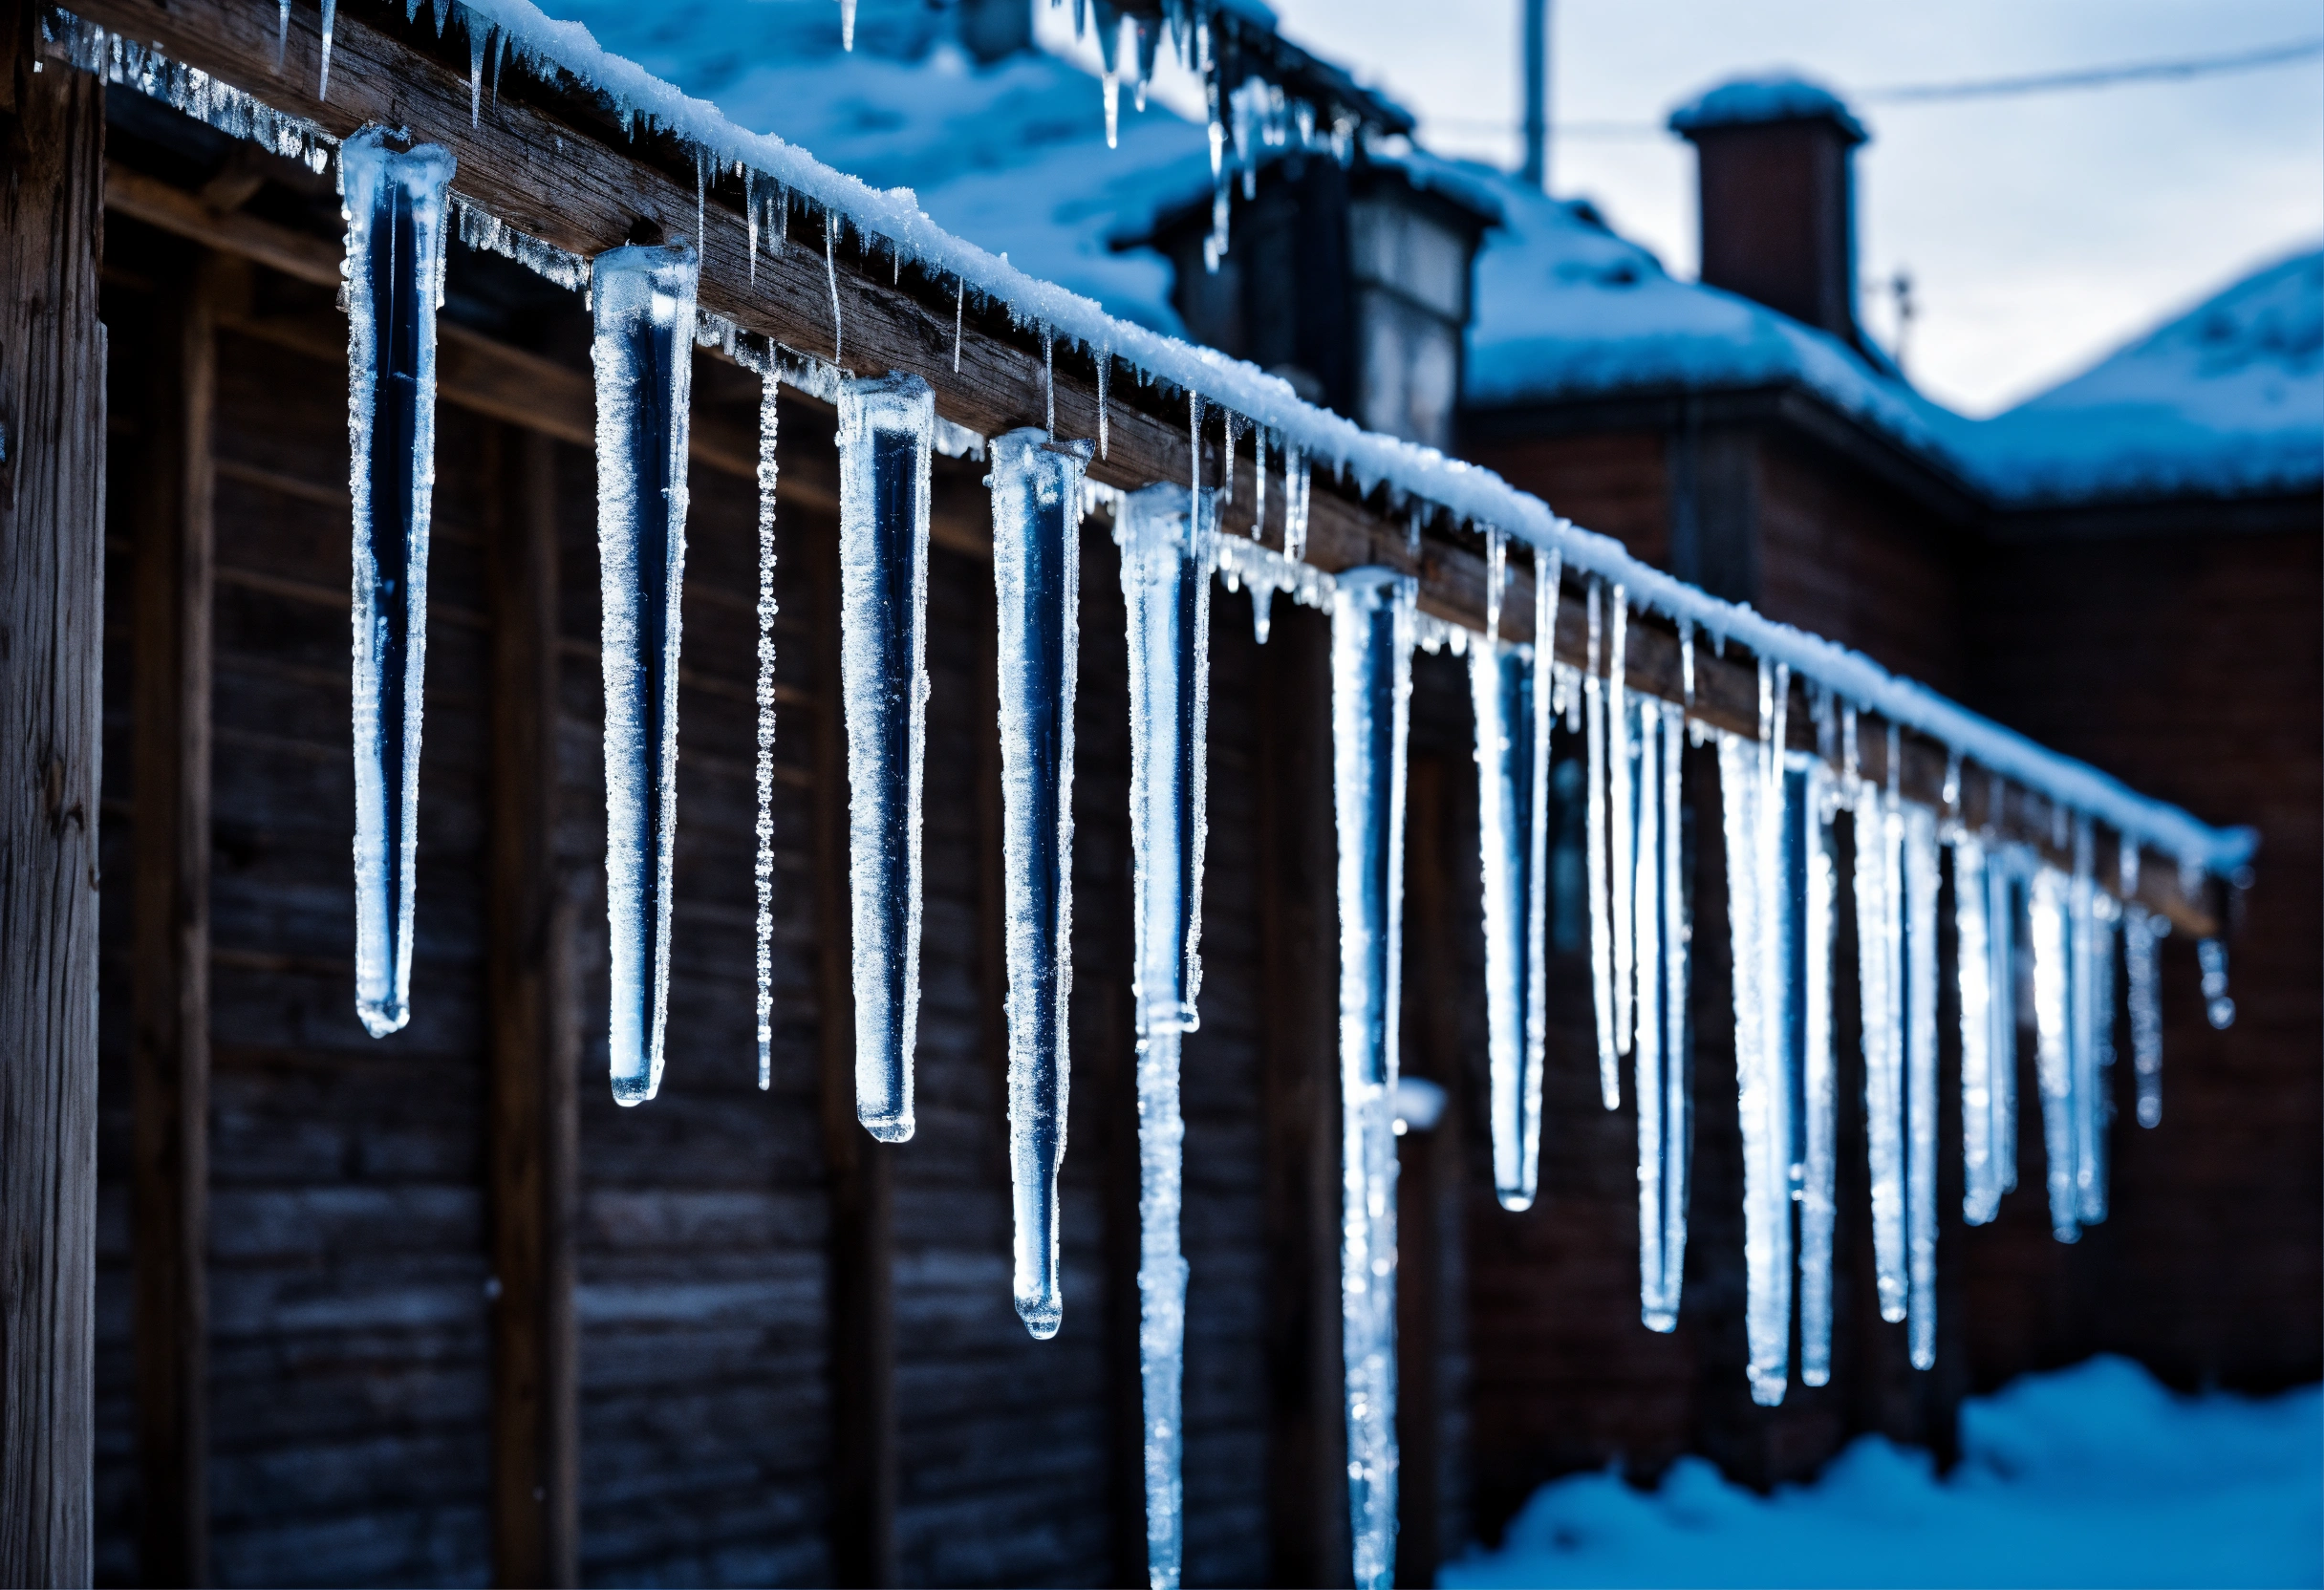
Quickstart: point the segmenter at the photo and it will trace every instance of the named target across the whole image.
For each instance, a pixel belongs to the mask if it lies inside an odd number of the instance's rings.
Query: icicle
[[[471,128],[480,126],[485,55],[493,29],[487,24],[480,23],[471,12],[470,19],[471,71]]]
[[[1771,802],[1780,801],[1780,788],[1767,778],[1763,743],[1722,733],[1718,737],[1729,902],[1738,1108],[1743,1149],[1748,1372],[1754,1402],[1765,1407],[1780,1404],[1788,1378],[1789,1257],[1788,1096],[1781,1085],[1783,1056],[1772,1051],[1770,1040],[1779,1029],[1769,1005],[1782,997],[1781,985],[1768,976],[1776,924],[1767,919],[1774,898],[1765,836]]]
[[[287,39],[292,0],[279,0],[278,29],[277,47],[274,69],[278,75],[283,70],[287,54]]]
[[[1015,1214],[1015,1297],[1017,1311],[1036,1340],[1054,1336],[1062,1320],[1057,1178],[1065,1146],[1071,905],[1073,722],[1078,646],[1079,513],[1087,443],[1053,444],[1042,431],[1022,428],[992,443],[994,565],[998,613],[999,732],[1002,757],[1010,1146]]]
[[[961,351],[964,322],[965,277],[957,279],[955,339],[952,361],[953,374],[958,375],[960,368]],[[1100,425],[1102,434],[1104,426],[1103,400],[1104,368],[1101,360],[1100,375]]]
[[[1659,707],[1644,697],[1635,703],[1641,717],[1636,870],[1635,952],[1640,981],[1636,1034],[1632,1051],[1637,1119],[1642,1321],[1650,1329],[1664,1333],[1675,1329],[1677,1303],[1670,1292],[1671,1274],[1665,1256],[1666,1204],[1663,1184],[1667,1128],[1663,1116],[1667,1081],[1658,994],[1663,967],[1661,926],[1661,814]]]
[[[1056,408],[1054,364],[1054,345],[1055,335],[1053,328],[1044,324],[1042,329],[1043,369],[1043,385],[1044,404],[1044,433],[1047,440],[1054,440],[1056,436]]]
[[[1497,640],[1507,574],[1507,547],[1505,533],[1496,527],[1488,526],[1486,533],[1487,548],[1486,569],[1486,637],[1489,641]]]
[[[756,265],[759,253],[759,234],[760,213],[759,202],[755,192],[755,169],[744,166],[742,177],[744,187],[744,212],[746,227],[746,248],[748,279],[750,286],[755,289]]]
[[[1145,1461],[1150,1583],[1176,1584],[1181,1550],[1180,1399],[1186,1265],[1180,1253],[1182,1128],[1178,1100],[1181,1034],[1196,1028],[1202,856],[1206,836],[1205,794],[1209,580],[1188,492],[1160,483],[1127,497],[1115,523],[1128,623],[1131,738],[1130,806],[1135,896],[1133,998],[1137,1033],[1141,1177],[1141,1360],[1145,1405]]]
[[[1607,711],[1601,651],[1603,586],[1593,579],[1587,587],[1587,655],[1583,677],[1584,713],[1587,720],[1586,839],[1593,998],[1603,1104],[1608,1111],[1619,1107],[1618,1056],[1615,1040],[1613,922],[1609,902],[1607,784],[1608,746]]]
[[[1994,1139],[1994,1071],[1997,1065],[1991,1000],[1993,956],[1989,935],[1990,898],[1983,840],[1960,831],[1952,839],[1964,1154],[1964,1221],[1971,1225],[1986,1224],[1996,1216],[2001,1192]]]
[[[661,1073],[670,943],[670,895],[674,848],[679,640],[687,503],[688,416],[698,261],[683,246],[617,247],[594,258],[592,272],[603,652],[612,1087],[616,1102],[629,1107],[656,1096]]]
[[[1626,1054],[1630,1047],[1635,1017],[1635,974],[1633,914],[1634,800],[1632,764],[1635,755],[1626,705],[1626,591],[1617,584],[1610,591],[1611,611],[1606,675],[1607,723],[1612,736],[1607,761],[1610,860],[1610,899],[1616,1051]]]
[[[921,928],[921,811],[928,677],[925,652],[934,401],[930,386],[915,376],[847,380],[840,390],[838,439],[841,471],[842,677],[848,746],[857,1106],[859,1119],[875,1139],[908,1141],[914,1130],[913,1077]]]
[[[1253,541],[1263,541],[1266,516],[1268,462],[1268,434],[1263,426],[1255,426],[1253,435],[1255,478],[1254,515],[1249,534]]]
[[[1253,612],[1254,634],[1256,643],[1262,646],[1267,643],[1271,630],[1271,601],[1274,593],[1273,588],[1263,583],[1255,581],[1249,588]]]
[[[2055,1236],[2063,1243],[2077,1240],[2075,1124],[2072,1116],[2073,1064],[2070,1026],[2070,938],[2067,878],[2054,868],[2042,865],[2035,872],[2031,884],[2030,910],[2037,1042],[2037,1068],[2042,1101],[2048,1192]]]
[[[698,257],[706,246],[706,196],[710,159],[706,151],[697,148],[695,160],[697,170],[697,210],[698,233],[696,248]]]
[[[2110,1103],[2107,1071],[2111,1064],[2112,967],[2111,924],[2107,922],[2094,877],[2094,836],[2088,816],[2075,818],[2074,871],[2069,898],[2070,923],[2069,1021],[2076,1215],[2078,1225],[2101,1223],[2106,1215],[2105,1142]]]
[[[839,221],[836,212],[826,208],[827,272],[833,321],[834,347],[833,361],[835,365],[841,361],[843,345],[842,312],[836,275],[835,253]],[[843,0],[843,5],[851,5],[851,0]]]
[[[1223,454],[1221,484],[1219,488],[1219,501],[1230,505],[1234,500],[1237,442],[1241,421],[1237,414],[1230,410],[1222,410]]]
[[[1117,73],[1109,69],[1103,74],[1103,94],[1107,146],[1109,150],[1118,148],[1119,95],[1119,81]]]
[[[2116,989],[2115,984],[2116,936],[2121,917],[2121,907],[2111,895],[2097,890],[2092,897],[2089,956],[2091,1026],[2086,1040],[2091,1052],[2087,1074],[2091,1082],[2082,1110],[2091,1150],[2077,1187],[2082,1223],[2101,1223],[2108,1215],[2114,1089]]]
[[[1903,843],[1907,957],[1906,1003],[1908,1013],[1905,1071],[1906,1142],[1907,1338],[1909,1361],[1917,1370],[1932,1368],[1935,1355],[1938,1101],[1937,938],[1939,863],[1935,812],[1926,806],[1905,807]]]
[[[333,51],[336,0],[321,0],[320,71],[319,75],[318,99],[327,101],[331,60]]]
[[[1679,622],[1679,632],[1683,698],[1686,705],[1692,706],[1695,693],[1695,644],[1694,628],[1691,621],[1682,618]]]
[[[1663,713],[1662,784],[1663,994],[1665,1008],[1662,1188],[1663,1218],[1661,1253],[1664,1268],[1662,1292],[1674,1321],[1680,1306],[1687,1237],[1689,1160],[1692,1101],[1688,1076],[1691,920],[1687,892],[1682,820],[1682,762],[1686,741],[1686,720],[1682,709],[1666,706]]]
[[[1533,698],[1538,671],[1526,648],[1499,643],[1489,634],[1469,648],[1479,796],[1494,1183],[1503,1207],[1522,1211],[1534,1201],[1538,1167],[1542,1037],[1532,1010],[1540,956],[1542,874],[1537,869],[1536,828],[1541,813],[1539,715]]]
[[[408,1021],[427,618],[427,587],[434,472],[437,289],[444,253],[445,196],[455,169],[452,156],[433,143],[398,153],[382,130],[369,126],[349,139],[341,150],[349,327],[350,488],[353,507],[352,707],[355,800],[356,1007],[367,1032],[379,1039]]]
[[[1990,1072],[1995,1198],[2017,1185],[2016,1144],[2018,1025],[2017,1007],[2017,882],[2028,873],[2022,849],[1989,849],[1987,855],[1987,931],[1990,955],[1988,987],[1990,1014]],[[1996,779],[1992,812],[1999,814],[2001,786]]]
[[[2232,1025],[2236,1013],[2234,1001],[2228,995],[2227,951],[2223,941],[2215,937],[2199,941],[2197,949],[2206,1018],[2214,1030],[2226,1030]]]
[[[1098,448],[1098,457],[1103,460],[1108,456],[1108,420],[1109,417],[1108,385],[1112,355],[1109,345],[1100,349],[1096,363],[1096,392]],[[956,372],[958,348],[956,343]]]
[[[2160,1004],[2160,945],[2170,930],[2169,919],[2134,903],[2125,906],[2123,928],[2128,999],[2137,1094],[2137,1118],[2141,1128],[2157,1128],[2162,1118],[2161,1072],[2163,1054],[2163,1033]]]
[[[1194,532],[1199,545],[1203,505],[1201,427],[1203,401],[1198,392],[1189,388],[1191,511],[1194,517]]]
[[[843,51],[852,53],[857,9],[857,0],[839,0],[841,13]]]
[[[1836,1218],[1837,1127],[1836,1058],[1833,1026],[1833,967],[1837,909],[1837,872],[1831,824],[1840,799],[1830,767],[1819,759],[1808,766],[1799,819],[1805,850],[1801,932],[1801,1121],[1803,1131],[1799,1230],[1799,1302],[1802,1382],[1814,1387],[1829,1384],[1831,1364],[1832,1266]]]
[[[776,720],[775,646],[777,545],[776,523],[780,380],[771,364],[762,376],[758,471],[759,504],[758,522],[759,554],[757,715],[756,931],[758,1084],[762,1091],[771,1087],[773,888],[774,857],[773,793]]]
[[[1871,780],[1855,779],[1855,856],[1854,886],[1870,1180],[1878,1298],[1883,1319],[1896,1323],[1904,1318],[1907,1299],[1904,1201],[1902,1006],[1898,955],[1891,953],[1892,943],[1901,949],[1901,924],[1895,920],[1897,889],[1891,877],[1900,846],[1891,843],[1892,827],[1901,841],[1901,823]],[[1853,765],[1857,724],[1852,710],[1842,721]]]
[[[1414,581],[1386,569],[1366,568],[1339,575],[1334,588],[1332,651],[1335,802],[1341,948],[1340,1039],[1343,1128],[1343,1298],[1349,1515],[1356,1590],[1386,1590],[1393,1574],[1397,1480],[1395,1434],[1395,1154],[1392,1102],[1397,1084],[1403,828]]]
[[[1283,550],[1286,557],[1295,562],[1303,560],[1308,528],[1310,496],[1312,484],[1305,457],[1298,445],[1286,443],[1284,472],[1285,526]]]

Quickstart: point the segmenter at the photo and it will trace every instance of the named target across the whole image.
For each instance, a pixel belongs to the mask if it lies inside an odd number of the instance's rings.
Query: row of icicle
[[[1990,1219],[2014,1172],[2015,997],[2019,944],[2029,945],[2053,1220],[2061,1238],[2103,1217],[2115,935],[2124,947],[2141,1122],[2159,1119],[2156,947],[2167,926],[2132,901],[2137,849],[2126,841],[2119,895],[2098,889],[2086,820],[2070,874],[1957,821],[1958,766],[1943,812],[1902,800],[1891,728],[1884,786],[1859,772],[1856,711],[1812,689],[1817,757],[1784,749],[1788,671],[1762,663],[1759,736],[1717,733],[1743,1147],[1750,1374],[1763,1403],[1782,1396],[1791,1318],[1795,1214],[1803,1380],[1829,1377],[1836,1094],[1832,949],[1839,898],[1834,818],[1851,813],[1875,1242],[1883,1316],[1906,1321],[1913,1363],[1933,1361],[1939,849],[1953,853],[1968,1217]],[[1625,685],[1629,604],[1619,587],[1585,590],[1587,666],[1555,662],[1559,560],[1542,557],[1536,581],[1535,647],[1497,638],[1508,548],[1490,533],[1487,634],[1469,644],[1479,774],[1494,1177],[1504,1205],[1523,1209],[1537,1185],[1552,874],[1550,743],[1560,719],[1586,757],[1587,924],[1601,1090],[1618,1107],[1623,1059],[1633,1066],[1644,1322],[1674,1326],[1686,1247],[1691,907],[1681,774],[1693,688],[1691,632],[1681,631],[1686,702],[1649,698]],[[432,145],[400,150],[368,128],[341,150],[348,238],[358,1015],[375,1037],[408,1021],[432,480],[436,310],[442,290],[452,159]],[[1175,1585],[1181,1540],[1180,1400],[1187,1266],[1180,1246],[1182,1036],[1197,1028],[1212,575],[1249,581],[1261,641],[1280,577],[1216,527],[1217,493],[1161,483],[1116,499],[1128,616],[1141,1218],[1139,1275],[1151,1581]],[[657,1090],[667,1008],[689,395],[698,260],[692,248],[624,246],[590,269],[596,402],[613,1093],[633,1107]],[[1414,581],[1386,569],[1318,575],[1305,591],[1329,603],[1343,1097],[1343,1302],[1353,1577],[1384,1586],[1393,1575],[1396,1102],[1403,818]],[[990,445],[1001,756],[1015,1305],[1034,1337],[1062,1322],[1057,1178],[1065,1144],[1079,535],[1091,443],[1018,430]],[[914,1135],[933,390],[919,376],[848,379],[840,387],[842,690],[848,753],[854,1023],[858,1118],[882,1142]],[[776,375],[762,373],[756,974],[760,1085],[771,1055]],[[1307,467],[1285,448],[1286,553],[1296,562],[1306,518]],[[2224,956],[2205,945],[2206,995],[2226,1021]]]

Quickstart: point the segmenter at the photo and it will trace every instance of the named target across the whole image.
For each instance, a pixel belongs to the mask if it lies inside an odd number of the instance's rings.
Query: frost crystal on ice
[[[1333,739],[1341,959],[1339,1008],[1343,1128],[1343,1304],[1350,1523],[1355,1584],[1362,1590],[1385,1590],[1393,1572],[1396,1504],[1394,1295],[1396,1160],[1392,1104],[1397,1082],[1403,819],[1415,581],[1384,569],[1360,569],[1338,576],[1332,606]]]
[[[617,1102],[631,1106],[654,1097],[661,1076],[669,958],[680,617],[687,503],[688,416],[698,261],[691,247],[621,247],[595,257],[592,271],[604,688],[612,1088]]]
[[[1542,986],[1542,901],[1547,881],[1539,870],[1546,815],[1545,746],[1539,740],[1544,722],[1535,701],[1538,672],[1533,650],[1486,638],[1471,642],[1470,659],[1479,791],[1492,1141],[1496,1190],[1504,1208],[1523,1211],[1534,1201],[1538,1166],[1543,1034],[1536,1004]]]
[[[776,565],[776,494],[778,482],[779,378],[771,365],[762,376],[758,475],[759,592],[756,615],[758,626],[756,816],[756,934],[758,1085],[764,1091],[771,1085],[774,827],[772,806],[776,721],[775,676]]]
[[[841,467],[842,681],[848,743],[851,910],[858,1120],[880,1141],[902,1142],[913,1136],[913,1058],[915,1039],[921,919],[921,808],[928,681],[925,654],[934,401],[930,386],[916,376],[899,374],[847,381],[840,391],[838,440]]]
[[[1070,991],[1073,723],[1077,670],[1080,508],[1087,442],[1050,443],[1041,430],[1020,429],[993,441],[991,477],[998,634],[999,720],[1004,804],[1003,853],[1010,1150],[1015,1207],[1015,1301],[1020,1316],[1037,1340],[1054,1336],[1062,1320],[1057,1178],[1065,1145],[1068,1068],[1067,1012]]]
[[[455,161],[437,144],[395,151],[382,129],[367,128],[348,140],[341,152],[349,329],[351,493],[353,510],[352,668],[355,802],[356,1000],[358,1017],[375,1039],[400,1029],[408,1022],[435,440],[436,313],[445,256],[445,198]]]
[[[1178,1582],[1182,1535],[1180,1458],[1183,1315],[1187,1272],[1180,1246],[1183,1126],[1179,1107],[1180,1035],[1197,1026],[1202,859],[1205,840],[1209,555],[1185,487],[1160,483],[1127,497],[1115,523],[1128,620],[1131,743],[1130,807],[1135,896],[1133,997],[1138,1037],[1137,1075],[1141,1175],[1141,1365],[1144,1400],[1149,1576],[1157,1590]]]

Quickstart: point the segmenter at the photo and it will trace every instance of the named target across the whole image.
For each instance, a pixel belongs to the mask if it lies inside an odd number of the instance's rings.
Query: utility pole
[[[1530,186],[1546,192],[1549,179],[1549,35],[1551,0],[1518,0],[1522,8],[1522,52],[1525,97],[1523,179]]]

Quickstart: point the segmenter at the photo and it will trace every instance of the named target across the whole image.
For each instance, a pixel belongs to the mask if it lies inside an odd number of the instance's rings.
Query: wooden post
[[[848,790],[840,673],[840,585],[835,534],[816,533],[806,539],[817,603],[815,795],[819,839],[816,861],[823,1132],[830,1211],[829,1332],[832,1385],[833,1456],[829,1504],[833,1582],[846,1586],[884,1586],[895,1583],[894,1523],[897,1479],[893,1374],[893,1215],[890,1162],[856,1117],[849,895]]]
[[[1269,1493],[1272,1578],[1278,1585],[1340,1586],[1353,1577],[1347,1531],[1339,1266],[1339,1120],[1336,1044],[1337,953],[1329,734],[1327,622],[1317,614],[1280,603],[1270,643],[1259,651],[1256,698],[1260,919],[1263,965],[1264,1136],[1268,1268]]]
[[[574,1307],[578,1045],[571,956],[573,909],[556,872],[558,670],[558,567],[553,442],[539,434],[499,428],[488,436],[486,570],[493,642],[488,994],[491,1050],[489,1166],[493,1251],[492,1522],[495,1580],[503,1586],[566,1586],[577,1583],[578,1386]]]
[[[140,1494],[140,1571],[148,1585],[202,1585],[209,1582],[206,1470],[206,1217],[209,1057],[209,890],[215,363],[215,258],[204,257],[158,297],[147,354],[144,468],[134,531],[134,713],[133,1241]]]
[[[98,856],[105,435],[104,333],[97,314],[104,131],[102,85],[76,72],[34,70],[34,6],[0,4],[0,141],[5,143],[6,181],[0,183],[0,1584],[86,1584],[92,1577]]]

